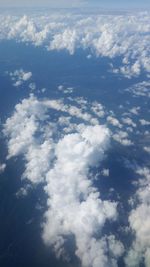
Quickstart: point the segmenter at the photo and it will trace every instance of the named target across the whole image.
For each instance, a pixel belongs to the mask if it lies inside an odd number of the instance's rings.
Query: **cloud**
[[[136,123],[134,123],[132,119],[128,117],[124,117],[126,118],[122,118],[122,121],[123,123],[133,127],[136,127]]]
[[[116,133],[112,134],[113,139],[121,144],[125,146],[129,146],[133,145],[133,143],[128,137],[128,133],[124,131],[117,131]]]
[[[100,118],[103,118],[105,114],[104,107],[103,108],[102,104],[99,103],[95,101],[96,102],[93,102],[91,109],[92,112]]]
[[[58,90],[64,93],[65,94],[69,94],[73,93],[74,89],[73,87],[69,87],[65,88],[64,87],[63,85],[59,85],[58,88]]]
[[[73,55],[75,51],[76,47],[76,42],[77,44],[78,37],[75,30],[67,29],[62,33],[58,34],[57,33],[54,37],[49,47],[49,50],[56,50],[54,49],[58,50],[67,49],[71,55]]]
[[[126,89],[126,91],[131,93],[133,96],[138,97],[145,97],[150,98],[150,82],[148,81],[145,81],[135,84],[132,86]]]
[[[76,247],[76,254],[80,259],[82,263],[82,266],[98,266],[101,262],[101,266],[106,266],[105,261],[108,263],[109,259],[106,257],[104,248],[101,247],[101,241],[94,238],[96,232],[101,230],[104,225],[106,220],[116,218],[116,203],[112,203],[108,201],[102,201],[98,192],[92,185],[92,184],[88,177],[89,168],[95,165],[102,160],[104,151],[108,144],[108,131],[101,126],[97,125],[95,126],[83,126],[79,127],[79,132],[67,135],[57,143],[55,152],[56,160],[54,168],[49,171],[46,178],[47,182],[45,189],[49,197],[47,202],[48,210],[45,215],[44,231],[43,236],[45,242],[58,247],[60,238],[65,242],[64,236],[73,235],[75,239]],[[102,256],[104,257],[105,259],[104,264]],[[100,250],[102,254],[98,254]]]
[[[96,267],[100,266],[105,267],[109,266],[115,267],[119,258],[124,252],[124,248],[121,242],[116,239],[114,235],[107,235],[103,236],[102,230],[107,220],[111,222],[117,219],[117,203],[106,199],[101,200],[101,194],[94,185],[90,175],[93,167],[100,165],[109,147],[110,137],[110,133],[106,126],[94,123],[93,122],[96,118],[86,111],[83,115],[82,107],[74,106],[70,104],[65,104],[62,99],[55,100],[45,99],[38,100],[32,93],[29,98],[22,100],[22,102],[16,105],[15,110],[11,117],[6,120],[3,131],[8,140],[8,158],[16,156],[23,156],[25,163],[25,170],[22,176],[23,179],[27,179],[30,183],[35,185],[39,183],[44,186],[44,190],[47,197],[47,210],[44,215],[42,225],[44,242],[52,247],[58,257],[63,257],[68,258],[66,247],[69,237],[73,237],[75,241],[75,254],[80,260],[83,267]],[[26,195],[28,191],[27,186],[19,191],[17,196]],[[78,104],[83,105],[84,99],[77,99]],[[108,170],[102,169],[103,175],[109,175]],[[55,116],[58,112],[59,117],[52,118],[53,110],[55,110]],[[91,107],[95,105],[102,110],[102,106],[95,102]],[[71,122],[73,117],[77,118],[76,122]],[[60,117],[60,110],[63,114]],[[69,132],[65,132],[67,127]],[[87,103],[88,108],[91,104]]]
[[[133,107],[129,110],[131,114],[138,115],[139,115],[140,109],[142,109],[138,106],[139,107]]]
[[[90,50],[90,55],[94,55],[98,57],[107,57],[111,60],[120,57],[121,59],[119,66],[111,64],[111,71],[118,74],[119,73],[127,78],[136,77],[143,73],[143,71],[150,74],[150,62],[149,55],[150,51],[149,47],[150,37],[149,33],[150,29],[149,20],[149,12],[141,13],[128,13],[120,15],[110,15],[96,14],[92,15],[86,14],[82,14],[58,12],[54,14],[49,13],[45,16],[41,15],[15,16],[7,16],[2,14],[0,20],[0,28],[1,32],[0,39],[15,39],[22,42],[31,43],[37,46],[44,45],[49,50],[67,50],[71,55],[75,53],[78,48],[88,51]]]
[[[71,117],[75,117],[81,119],[85,121],[89,121],[92,124],[98,124],[98,119],[95,117],[94,117],[89,113],[84,110],[83,109],[82,107],[80,108],[71,104],[65,104],[61,101],[63,100],[46,100],[44,103],[44,104],[47,108],[56,109],[57,111],[61,111],[65,113],[68,113]]]
[[[15,70],[14,72],[10,72],[9,74],[11,78],[11,79],[13,82],[13,86],[18,87],[22,85],[23,85],[23,83],[27,81],[32,77],[32,73],[30,72],[26,72],[22,69],[18,69],[20,70]]]
[[[109,169],[103,169],[101,172],[102,175],[106,177],[109,177]]]
[[[150,223],[149,225],[150,217],[150,200],[149,202],[150,196],[150,170],[146,167],[143,168],[137,167],[136,172],[141,178],[139,181],[138,185],[139,187],[136,193],[135,199],[136,197],[137,201],[137,205],[131,211],[129,217],[129,223],[135,237],[131,248],[128,253],[126,259],[125,257],[126,264],[128,267],[132,267],[139,266],[144,260],[144,266],[149,267],[150,259]]]
[[[108,116],[107,118],[107,122],[113,125],[114,126],[121,128],[122,128],[122,126],[118,119],[111,116]]]
[[[141,119],[139,120],[141,125],[144,126],[149,126],[150,124],[150,122],[144,119]]]
[[[0,163],[0,174],[1,174],[5,171],[6,165],[5,163],[1,164],[3,163]]]

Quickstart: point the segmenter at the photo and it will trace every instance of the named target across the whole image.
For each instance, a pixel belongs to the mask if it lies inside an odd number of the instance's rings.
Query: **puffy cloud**
[[[137,206],[132,209],[129,216],[129,220],[130,226],[135,236],[132,246],[128,253],[127,257],[125,258],[126,264],[127,266],[131,267],[140,266],[140,263],[144,261],[145,267],[149,267],[150,261],[150,223],[149,225],[150,217],[150,171],[147,167],[141,168],[137,167],[136,172],[141,178],[138,184],[139,188],[136,193],[136,197],[138,201],[138,202]]]
[[[110,176],[109,175],[109,169],[103,169],[101,172],[102,175],[106,177]]]
[[[93,104],[92,102],[92,107],[91,108],[92,112],[98,116],[99,118],[104,117],[105,113],[104,108],[102,105],[102,104],[96,102],[96,100]]]
[[[116,219],[116,203],[112,203],[108,201],[102,201],[98,192],[92,185],[92,184],[88,177],[89,168],[96,165],[103,158],[103,154],[108,144],[109,137],[107,129],[99,125],[93,126],[82,126],[77,129],[79,129],[78,133],[69,134],[64,136],[65,137],[58,142],[55,152],[56,160],[54,167],[48,172],[46,177],[47,185],[45,189],[49,197],[47,202],[48,210],[45,215],[44,231],[43,236],[44,240],[49,244],[58,246],[57,242],[59,242],[60,238],[65,242],[65,238],[62,236],[73,235],[76,243],[76,254],[81,260],[83,266],[98,266],[101,262],[102,266],[106,266],[105,260],[108,263],[108,259],[105,254],[105,250],[101,246],[101,240],[96,240],[94,237],[97,231],[101,230],[107,219]],[[102,256],[99,253],[99,249],[104,256],[105,258],[104,264]]]
[[[144,119],[141,119],[139,120],[141,125],[144,126],[149,126],[150,124],[150,122]]]
[[[123,123],[133,127],[136,127],[136,125],[131,118],[127,117],[126,118],[122,118],[122,121]]]
[[[45,111],[46,110],[40,103],[33,95],[28,99],[24,99],[21,103],[16,105],[15,110],[15,111],[12,117],[8,118],[5,124],[4,130],[4,134],[5,134],[10,137],[8,145],[9,153],[9,157],[15,156],[18,155],[23,152],[27,151],[28,147],[32,144],[34,143],[34,135],[36,132],[38,128],[38,119],[42,120],[46,118]]]
[[[133,65],[129,65],[129,64],[124,66],[119,69],[118,70],[118,74],[119,72],[121,73],[126,77],[130,79],[131,78],[134,76],[136,77],[140,75],[141,71],[141,65],[139,61],[136,61]],[[114,70],[117,71],[117,69]]]
[[[46,141],[41,144],[42,145],[37,146],[37,144],[31,144],[28,149],[27,153],[25,154],[25,158],[27,162],[25,166],[25,171],[23,175],[24,178],[28,177],[32,183],[38,183],[43,181],[45,177],[46,172],[48,171],[51,165],[52,159],[53,161],[54,151],[53,153],[54,147],[53,149],[54,144],[53,144],[47,140]]]
[[[139,115],[140,107],[133,107],[129,110],[130,112],[130,113],[135,115]]]
[[[50,42],[49,50],[53,50],[58,49],[56,50],[67,49],[70,53],[71,55],[74,54],[76,48],[76,44],[78,39],[78,37],[75,30],[69,29],[65,29],[63,33],[56,34],[53,39],[51,43]]]
[[[129,139],[128,138],[128,133],[124,131],[118,131],[112,135],[113,139],[118,142],[125,146],[129,146],[133,144],[131,140]]]
[[[28,73],[23,73],[22,78],[23,81],[27,81],[28,80],[32,77],[32,73],[30,72],[26,72]]]
[[[20,70],[15,70],[14,72],[10,72],[9,74],[11,78],[12,82],[13,80],[13,84],[16,88],[17,87],[21,86],[24,82],[28,81],[32,76],[32,73],[30,72],[26,72],[22,69],[18,69]]]
[[[83,111],[78,107],[65,104],[62,100],[48,100],[50,99],[39,100],[31,94],[29,98],[16,105],[15,110],[11,117],[7,119],[4,128],[4,133],[8,138],[8,157],[23,155],[25,162],[25,170],[23,174],[23,178],[27,178],[32,184],[36,184],[40,183],[44,185],[44,189],[47,197],[47,210],[44,215],[44,220],[42,225],[44,242],[52,247],[58,257],[62,256],[67,257],[65,250],[68,237],[73,236],[75,243],[75,253],[84,267],[97,267],[101,265],[103,267],[109,266],[116,267],[118,259],[123,253],[124,249],[122,243],[116,240],[113,235],[103,236],[102,229],[106,222],[116,220],[117,216],[117,203],[109,200],[102,200],[100,193],[95,187],[91,179],[90,172],[93,166],[99,166],[105,155],[105,151],[109,148],[110,136],[109,130],[104,126],[97,124],[92,124],[92,115],[88,113],[86,116],[81,115]],[[17,196],[21,195],[25,196],[30,188],[26,187],[17,192]],[[57,121],[51,114],[50,110],[55,110],[55,113],[63,112],[64,116],[59,115]],[[78,118],[74,128],[71,124],[71,120],[73,116]],[[69,134],[64,130],[67,126],[70,130]],[[104,175],[108,174],[105,169]],[[82,104],[83,100],[78,100]]]
[[[127,13],[123,15],[109,15],[97,14],[91,15],[87,14],[65,13],[59,12],[55,14],[38,15],[20,16],[8,16],[1,14],[0,19],[1,30],[0,39],[16,39],[23,42],[30,42],[36,45],[44,45],[49,50],[59,50],[66,49],[72,55],[78,48],[87,49],[89,55],[89,48],[91,51],[90,56],[94,54],[99,57],[108,57],[111,59],[117,57],[122,57],[122,63],[118,66],[111,65],[112,72],[120,73],[128,78],[139,76],[144,69],[148,73],[150,72],[149,47],[150,37],[149,33],[150,29],[149,19],[150,15],[148,12],[142,13]]]
[[[107,122],[113,125],[114,126],[121,128],[122,128],[122,126],[118,119],[114,117],[110,116],[107,117]]]

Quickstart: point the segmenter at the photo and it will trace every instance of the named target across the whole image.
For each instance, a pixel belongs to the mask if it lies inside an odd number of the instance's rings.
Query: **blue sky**
[[[0,0],[0,6],[2,7],[7,6],[5,7],[20,6],[33,6],[37,7],[41,6],[60,7],[81,7],[79,6],[93,7],[97,6],[105,8],[127,8],[125,9],[132,8],[149,8],[150,6],[150,0],[126,0],[71,0],[73,1],[67,0],[20,0]]]

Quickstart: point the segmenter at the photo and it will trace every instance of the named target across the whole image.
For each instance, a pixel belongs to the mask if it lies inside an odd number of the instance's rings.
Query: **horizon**
[[[95,9],[95,8],[111,10],[118,9],[126,10],[141,9],[145,9],[150,8],[150,2],[147,0],[142,1],[138,0],[129,1],[129,0],[120,3],[120,1],[116,0],[111,1],[111,0],[102,1],[94,0],[93,1],[89,0],[77,0],[73,1],[69,4],[67,0],[56,1],[50,0],[42,0],[44,1],[38,0],[28,0],[24,1],[14,0],[12,5],[12,1],[8,0],[2,1],[4,0],[0,0],[0,8],[42,8],[63,9],[81,9],[79,8]]]

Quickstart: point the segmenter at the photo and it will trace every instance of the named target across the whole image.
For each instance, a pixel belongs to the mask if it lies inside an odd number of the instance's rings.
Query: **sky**
[[[127,8],[125,9],[132,8],[150,8],[150,1],[148,0],[142,0],[144,1],[138,0],[125,0],[127,1],[119,0],[71,0],[73,1],[67,0],[13,0],[13,3],[12,0],[0,0],[0,7],[37,7],[46,6],[60,8],[84,7],[93,7],[98,6],[104,8]]]

